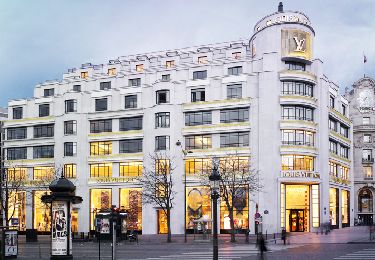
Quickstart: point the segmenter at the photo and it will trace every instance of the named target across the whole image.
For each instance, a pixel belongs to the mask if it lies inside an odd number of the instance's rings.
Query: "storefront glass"
[[[72,232],[78,232],[78,211],[77,209],[73,209],[71,214],[71,218]]]
[[[112,202],[112,190],[110,189],[91,189],[90,192],[90,216],[91,214],[90,222],[90,226],[91,230],[95,230],[94,223],[95,225],[94,219],[96,215],[97,212],[101,210],[109,210],[111,206]]]
[[[157,210],[158,218],[158,233],[161,234],[166,234],[168,233],[167,218],[166,214],[165,214],[164,210]]]
[[[315,184],[316,185],[311,185],[311,191],[312,209],[312,226],[315,228],[320,226],[320,212],[319,193],[319,185]]]
[[[332,226],[338,226],[338,212],[339,206],[338,193],[338,189],[334,188],[330,188],[330,221]]]
[[[236,230],[248,230],[248,195],[247,188],[238,188],[232,202],[229,203],[234,206],[233,207],[234,226]],[[221,198],[220,213],[220,229],[227,230],[231,229],[230,225],[229,210],[227,209],[226,202]]]
[[[207,187],[200,186],[196,187],[188,187],[186,191],[186,228],[192,230],[194,229],[194,220],[202,219],[211,220],[211,206],[210,189]]]
[[[120,190],[120,210],[124,209],[128,212],[128,216],[127,229],[132,230],[142,230],[142,199],[141,188],[123,188],[121,189]]]
[[[358,210],[360,213],[372,213],[373,211],[373,197],[372,192],[368,189],[362,189],[359,194],[358,207],[359,207]]]
[[[12,192],[8,198],[9,207],[8,208],[8,219],[18,219],[18,227],[19,231],[25,231],[26,229],[26,192],[22,191],[20,192]],[[9,221],[9,225],[11,226],[13,221]]]
[[[310,208],[309,206],[310,202],[310,185],[285,185],[286,193],[286,230],[289,232],[309,232]]]
[[[342,225],[349,224],[349,192],[345,190],[342,190],[341,193],[341,201],[342,205],[341,209],[342,217]]]
[[[34,222],[33,220],[34,225],[34,229],[36,229],[41,232],[48,232],[52,229],[50,228],[51,220],[51,209],[49,205],[44,203],[41,201],[41,197],[50,193],[49,191],[34,191],[33,194],[34,194],[33,198],[34,214]]]

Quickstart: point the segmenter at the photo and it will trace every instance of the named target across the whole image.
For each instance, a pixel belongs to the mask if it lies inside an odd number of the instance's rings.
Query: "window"
[[[7,151],[7,160],[18,160],[27,159],[27,147],[18,147],[16,148],[8,148]]]
[[[76,178],[76,170],[77,172],[76,167],[77,169],[76,164],[64,164],[64,176],[67,178]]]
[[[142,129],[142,125],[143,117],[141,116],[138,117],[122,118],[119,120],[119,130],[122,131],[136,130],[140,130]]]
[[[116,68],[109,68],[108,71],[108,75],[110,76],[114,76],[118,73],[117,72]]]
[[[208,62],[207,56],[201,56],[199,57],[198,58],[198,63],[201,64],[207,64]]]
[[[133,79],[129,79],[129,86],[140,86],[141,84],[141,79],[139,78],[135,78]]]
[[[339,167],[340,173],[340,177],[345,180],[348,180],[349,178],[349,169],[347,167],[339,165],[341,166]]]
[[[161,81],[170,81],[170,74],[166,74],[162,75],[162,77]]]
[[[96,178],[111,177],[112,175],[112,164],[110,163],[99,163],[97,164],[90,164],[90,177],[92,178]],[[109,201],[108,203],[110,203]]]
[[[65,142],[64,145],[64,156],[76,156],[77,152],[77,143],[75,142]]]
[[[8,128],[7,131],[7,140],[22,139],[26,139],[27,137],[27,128],[25,127],[18,127],[16,128]]]
[[[168,60],[170,61],[166,61],[166,68],[170,68],[175,66],[175,61],[173,60]]]
[[[125,109],[130,108],[137,108],[137,95],[127,95],[129,96],[125,96]]]
[[[363,137],[363,142],[366,143],[371,143],[371,134],[364,134]]]
[[[77,121],[75,120],[71,120],[69,121],[64,121],[64,134],[67,135],[72,135],[76,134],[77,130]]]
[[[77,101],[73,99],[69,99],[71,100],[66,100],[65,103],[65,113],[76,112],[77,110]]]
[[[291,61],[286,61],[285,63],[288,70],[296,70],[305,71],[305,64],[303,63]]]
[[[240,84],[235,84],[231,85],[228,85],[227,88],[227,98],[230,99],[242,98],[242,85]]]
[[[170,126],[170,113],[168,112],[160,112],[155,114],[155,128],[169,128]]]
[[[367,161],[371,161],[373,157],[372,156],[372,150],[370,149],[363,149],[363,160]]]
[[[142,152],[142,139],[132,139],[130,140],[123,140],[119,141],[119,153],[135,153]]]
[[[206,79],[207,77],[207,70],[203,70],[205,71],[194,71],[193,73],[193,77],[194,81],[196,79]]]
[[[27,180],[27,178],[28,172],[27,174],[28,169],[26,168],[8,168],[7,171],[7,179],[10,180]]]
[[[233,58],[236,59],[240,59],[242,55],[241,56],[241,52],[233,52],[232,55]]]
[[[349,148],[345,146],[341,145],[340,146],[340,152],[339,156],[344,157],[342,158],[347,158],[348,160],[349,156]]]
[[[330,96],[329,103],[330,108],[335,108],[335,98],[332,96]]]
[[[39,105],[39,117],[45,117],[50,115],[50,105],[48,104],[41,104],[43,105]]]
[[[314,171],[314,157],[302,155],[282,155],[282,170],[299,170],[310,171]]]
[[[290,130],[282,130],[282,144],[285,145],[297,145],[314,146],[314,138],[315,134],[313,132],[302,130],[296,130],[292,129]]]
[[[155,139],[155,149],[156,151],[161,150],[169,150],[170,146],[170,140],[169,136],[156,136]]]
[[[300,120],[313,121],[313,109],[311,108],[300,106],[282,106],[282,119],[296,120]]]
[[[33,180],[39,180],[48,179],[52,179],[55,172],[54,168],[53,167],[49,167],[43,166],[41,167],[34,167],[33,170]],[[40,201],[40,196],[39,199]]]
[[[358,212],[363,213],[368,213],[372,214],[374,206],[373,195],[374,193],[369,189],[364,187],[359,191],[358,200]],[[371,177],[365,177],[368,178],[373,178]]]
[[[34,146],[33,149],[33,157],[34,159],[41,158],[53,158],[54,156],[54,146],[52,145],[49,145],[45,146]]]
[[[338,143],[334,141],[330,140],[329,141],[329,150],[331,153],[338,154]]]
[[[201,174],[208,173],[211,169],[212,171],[212,160],[210,159],[189,159],[185,161],[185,174],[188,175]]]
[[[364,178],[372,178],[373,176],[373,171],[372,166],[363,166],[363,170]]]
[[[185,113],[185,125],[188,126],[202,125],[211,124],[212,122],[212,115],[211,111],[201,111],[197,112],[189,112]]]
[[[347,138],[349,137],[349,128],[341,124],[340,127],[340,134]]]
[[[49,88],[51,89],[44,89],[44,97],[49,97],[54,95],[54,88]]]
[[[52,124],[48,124],[50,125],[38,125],[34,126],[34,138],[51,137],[55,136],[54,135],[54,125]]]
[[[210,135],[194,135],[190,136],[186,136],[185,139],[185,148],[186,150],[201,149],[207,149],[212,147],[212,136]]]
[[[83,71],[82,73],[81,71],[81,78],[86,79],[89,77],[88,72],[87,71]]]
[[[102,98],[100,99],[95,99],[95,111],[106,111],[108,109],[107,104],[107,98]]]
[[[224,133],[220,134],[220,146],[221,148],[230,147],[242,147],[249,146],[249,133],[247,132],[234,132],[230,133]]]
[[[313,85],[308,83],[292,81],[284,81],[286,82],[282,82],[282,94],[285,95],[297,95],[313,97]]]
[[[329,128],[332,130],[337,132],[337,128],[338,122],[334,120],[331,118],[329,118]]]
[[[249,108],[240,108],[236,109],[231,109],[221,110],[220,113],[220,123],[242,122],[249,121]]]
[[[143,64],[140,64],[136,65],[136,71],[139,72],[143,72],[144,70],[144,65]]]
[[[170,96],[169,94],[169,90],[158,90],[160,91],[156,91],[156,104],[160,104],[169,103]]]
[[[112,154],[112,142],[110,141],[102,141],[98,142],[91,142],[90,145],[90,154],[91,156],[104,155],[108,155]]]
[[[191,102],[194,102],[205,101],[205,89],[203,88],[199,88],[201,89],[192,89],[191,92]]]
[[[22,119],[23,117],[23,107],[15,107],[12,109],[13,113],[13,119]]]
[[[157,175],[168,174],[170,174],[170,160],[168,159],[157,159],[155,163],[155,171]]]
[[[346,105],[342,104],[342,114],[345,115],[346,115],[347,108]]]
[[[112,121],[111,119],[107,119],[105,120],[100,120],[90,121],[90,133],[97,133],[108,132],[112,132]]]
[[[363,117],[363,124],[365,125],[369,125],[370,123],[370,117]]]
[[[73,91],[77,92],[81,92],[81,85],[73,85]]]
[[[238,75],[242,74],[242,66],[238,66],[234,67],[228,68],[228,75]]]
[[[143,162],[141,161],[134,161],[132,162],[120,163],[120,171],[119,175],[122,177],[133,177],[142,176],[143,168]]]
[[[329,171],[331,176],[338,177],[338,164],[335,163],[331,161],[329,163]]]
[[[100,82],[100,90],[106,90],[111,89],[111,82],[110,81],[108,82]]]

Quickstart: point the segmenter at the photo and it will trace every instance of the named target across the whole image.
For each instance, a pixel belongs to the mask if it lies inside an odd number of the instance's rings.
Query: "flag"
[[[365,54],[364,56],[364,63],[368,62],[367,61],[367,58]]]

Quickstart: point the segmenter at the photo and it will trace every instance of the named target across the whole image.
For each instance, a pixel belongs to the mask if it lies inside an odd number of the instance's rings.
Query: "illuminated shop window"
[[[16,181],[25,180],[27,179],[27,168],[8,168],[7,171],[7,177],[9,181],[16,180]]]
[[[373,195],[370,189],[366,188],[364,188],[360,190],[358,198],[358,211],[361,213],[372,213],[373,211]]]
[[[93,178],[111,177],[112,175],[112,163],[99,163],[97,164],[90,164],[90,177]]]
[[[194,224],[198,230],[202,230],[202,223],[194,223],[195,220],[211,220],[211,205],[210,190],[208,187],[199,186],[195,187],[187,187],[186,190],[186,229],[194,230]]]
[[[9,202],[8,211],[8,219],[18,219],[19,224],[18,225],[18,230],[23,231],[27,230],[26,229],[26,192],[22,191],[18,192],[11,192],[8,198],[8,204]],[[12,221],[9,221],[9,225],[12,226]]]
[[[313,171],[314,169],[314,157],[302,155],[282,155],[282,170],[298,170]]]
[[[128,213],[128,219],[127,228],[130,230],[142,230],[142,197],[141,188],[121,188],[120,191],[120,207],[121,209],[125,209]]]
[[[34,167],[33,170],[33,180],[51,180],[53,179],[55,174],[55,170],[54,167],[47,167],[44,166],[40,167]]]
[[[158,234],[167,234],[168,232],[167,220],[167,216],[164,210],[157,210],[158,220]]]
[[[135,161],[137,162],[132,162],[120,163],[120,174],[118,174],[122,177],[133,177],[142,176],[143,166],[143,162],[141,161]]]
[[[281,196],[280,200],[281,204],[280,212],[281,216],[280,222],[281,224],[281,228],[285,228],[285,184],[281,184]]]
[[[94,219],[96,215],[97,212],[101,210],[109,210],[112,204],[112,190],[110,189],[90,189],[90,229],[93,230],[95,229],[94,224],[95,224]]]
[[[105,141],[101,142],[91,142],[90,145],[90,155],[108,155],[112,154],[112,142],[110,141]]]
[[[78,211],[77,209],[73,209],[71,215],[71,224],[72,232],[78,232]]]
[[[199,175],[206,173],[211,169],[212,161],[211,159],[195,158],[197,159],[189,159],[185,161],[185,174],[190,175],[198,174]]]
[[[319,185],[311,185],[312,191],[311,197],[312,203],[312,221],[313,227],[319,227],[320,223],[319,212],[320,207],[319,200]]]
[[[310,232],[310,226],[309,224],[310,220],[310,185],[285,185],[286,193],[286,220],[285,218],[286,224],[286,232]]]
[[[66,178],[76,178],[77,166],[76,164],[65,164],[64,167],[64,174]]]
[[[341,193],[341,204],[342,224],[349,224],[349,192],[346,190],[342,190]]]
[[[236,189],[235,196],[233,199],[229,198],[231,199],[234,207],[234,226],[236,230],[242,230],[240,229],[247,230],[248,228],[248,219],[249,215],[248,204],[248,192],[246,187]],[[229,212],[225,203],[224,199],[221,199],[220,210],[220,229],[228,230],[231,229],[230,224]]]
[[[338,226],[339,222],[338,218],[339,210],[339,204],[338,189],[334,188],[330,188],[330,222],[332,226]]]
[[[170,160],[168,159],[157,159],[155,163],[156,170],[156,174],[160,175],[165,174],[169,174],[170,172]]]
[[[51,231],[51,209],[49,205],[44,203],[41,201],[41,197],[50,193],[49,191],[34,191],[33,194],[33,209],[34,213],[33,218],[33,223],[34,229],[36,229],[41,232],[47,232]]]

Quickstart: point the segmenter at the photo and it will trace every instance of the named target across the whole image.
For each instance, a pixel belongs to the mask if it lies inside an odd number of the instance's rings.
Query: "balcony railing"
[[[362,158],[362,163],[374,163],[374,158]]]
[[[353,130],[356,131],[368,131],[375,130],[375,124],[367,124],[363,125],[358,125],[353,127]]]
[[[282,141],[282,145],[294,145],[309,146],[313,146],[315,145],[311,142],[297,141]]]

